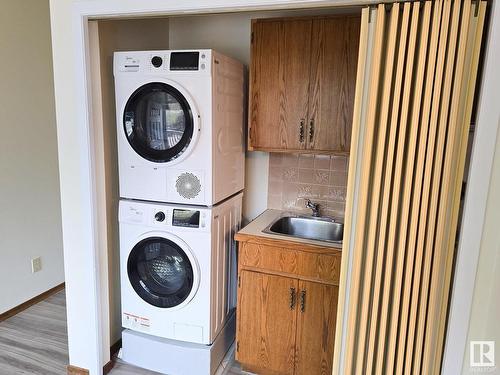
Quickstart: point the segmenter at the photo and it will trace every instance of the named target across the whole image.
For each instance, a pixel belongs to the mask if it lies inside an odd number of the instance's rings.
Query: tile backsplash
[[[303,213],[311,213],[310,209],[305,208],[305,199],[309,199],[314,202],[320,204],[321,215],[331,216],[337,218],[344,218],[346,189],[347,184],[348,156],[300,154],[287,154],[271,153],[269,161],[268,208],[297,211]]]

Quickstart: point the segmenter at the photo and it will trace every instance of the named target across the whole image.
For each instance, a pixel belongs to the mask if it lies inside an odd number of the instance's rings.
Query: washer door
[[[186,98],[174,87],[168,84],[160,82],[152,82],[139,87],[130,97],[125,106],[123,121],[125,135],[132,148],[142,157],[150,161],[161,163],[165,163],[177,158],[184,153],[192,140],[194,127],[192,111]]]
[[[136,244],[130,253],[127,264],[127,270],[130,283],[138,295],[145,301],[154,306],[162,308],[170,308],[175,307],[183,303],[192,292],[194,280],[194,267],[187,255],[180,246],[168,239],[160,237],[151,237],[143,240]]]

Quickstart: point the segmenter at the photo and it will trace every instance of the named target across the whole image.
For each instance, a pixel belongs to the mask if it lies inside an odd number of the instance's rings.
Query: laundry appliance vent
[[[187,199],[192,199],[196,197],[200,193],[201,189],[201,183],[199,178],[193,174],[187,172],[180,174],[177,178],[176,185],[176,189],[180,196]]]

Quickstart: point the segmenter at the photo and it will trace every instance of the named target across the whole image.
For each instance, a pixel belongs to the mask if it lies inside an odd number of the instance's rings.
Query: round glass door
[[[125,134],[132,148],[142,157],[153,162],[163,163],[176,159],[185,152],[193,136],[193,118],[190,106],[184,96],[174,87],[165,83],[154,82],[143,85],[132,94],[125,106],[123,122]]]
[[[132,286],[136,292],[143,300],[156,307],[167,308],[178,306],[189,296],[193,288],[193,283],[194,277],[192,264],[185,252],[174,242],[164,238],[158,237],[152,237],[140,241],[132,250],[129,256],[127,266],[128,276]]]

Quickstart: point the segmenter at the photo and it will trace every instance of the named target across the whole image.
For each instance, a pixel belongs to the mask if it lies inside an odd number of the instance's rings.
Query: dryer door
[[[193,136],[193,114],[188,102],[181,92],[171,85],[160,82],[151,82],[140,87],[129,97],[124,110],[123,123],[125,135],[132,148],[142,157],[150,161],[161,163],[168,162],[177,158],[188,148]]]
[[[168,239],[160,237],[151,237],[143,240],[136,244],[130,253],[127,264],[127,269],[129,280],[136,293],[145,301],[154,306],[162,308],[170,308],[175,307],[183,303],[190,295],[193,289],[194,277],[194,267],[187,255],[180,246]]]

